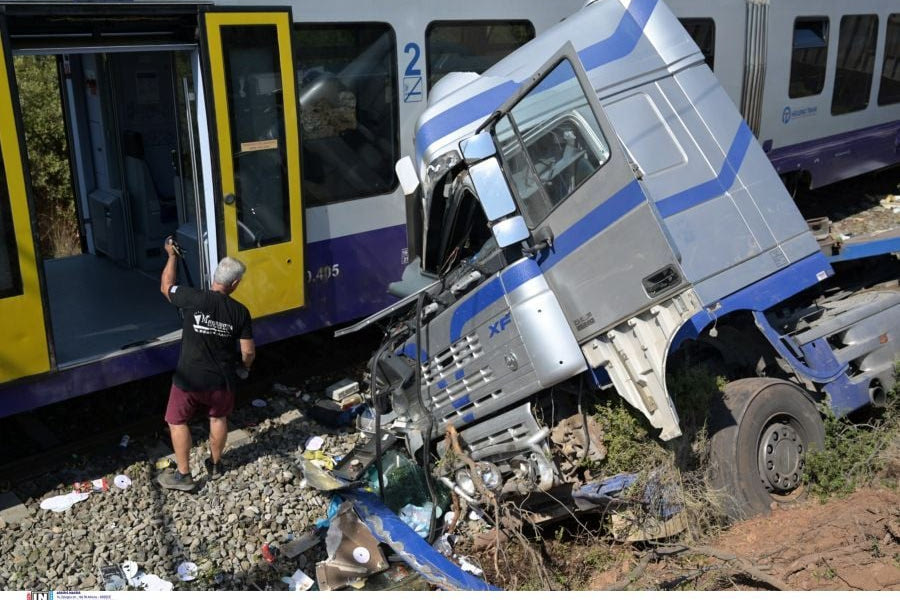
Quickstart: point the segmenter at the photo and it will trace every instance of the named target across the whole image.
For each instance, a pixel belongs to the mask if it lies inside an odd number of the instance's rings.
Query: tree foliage
[[[14,63],[18,90],[24,125],[24,131],[34,204],[36,212],[41,253],[44,258],[64,256],[80,252],[76,212],[60,92],[56,56],[15,56]]]

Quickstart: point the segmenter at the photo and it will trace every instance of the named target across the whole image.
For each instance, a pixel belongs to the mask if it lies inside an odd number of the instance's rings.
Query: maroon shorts
[[[179,388],[173,383],[171,387],[165,418],[166,422],[174,425],[185,424],[194,416],[198,409],[205,408],[209,417],[214,418],[228,417],[233,410],[235,398],[234,392],[224,389],[201,391],[186,391]]]

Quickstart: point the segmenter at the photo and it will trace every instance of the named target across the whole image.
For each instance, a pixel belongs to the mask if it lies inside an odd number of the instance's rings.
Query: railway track
[[[171,451],[167,430],[163,418],[171,374],[166,374],[103,391],[0,420],[0,494],[48,473],[89,471],[85,462],[97,459],[109,462],[133,462],[140,459],[145,448],[165,446]],[[252,399],[268,394],[277,382],[314,391],[366,360],[378,341],[378,331],[373,331],[355,336],[348,342],[332,339],[330,331],[281,342],[260,348],[254,376],[238,388],[237,407],[246,406]],[[235,416],[231,420],[232,427],[243,427],[249,424]],[[132,410],[121,410],[123,400],[136,403]],[[120,449],[119,444],[125,434],[129,436],[128,448]],[[84,433],[73,435],[79,425],[84,425]],[[297,361],[299,355],[308,360]]]

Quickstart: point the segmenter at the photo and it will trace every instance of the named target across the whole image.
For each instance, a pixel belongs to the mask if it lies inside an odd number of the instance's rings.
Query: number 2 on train
[[[417,65],[421,52],[419,45],[413,42],[405,44],[404,50],[404,54],[408,55],[412,54],[404,72],[403,85],[403,98],[404,102],[417,102],[421,101],[423,97],[422,76],[421,70]]]

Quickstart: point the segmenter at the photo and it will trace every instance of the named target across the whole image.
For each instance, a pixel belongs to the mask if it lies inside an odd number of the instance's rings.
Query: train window
[[[284,122],[278,47],[275,27],[267,25],[227,26],[222,28],[222,42],[225,49],[225,63],[226,85],[229,96],[229,110],[235,178],[235,199],[239,224],[239,246],[241,250],[278,243],[290,240],[290,207],[285,164]]]
[[[789,98],[796,98],[819,94],[824,87],[828,40],[829,19],[825,17],[804,17],[796,19],[794,26],[789,85]]]
[[[864,109],[868,105],[872,82],[875,58],[878,21],[877,15],[846,15],[841,19],[836,68],[831,111],[833,115],[848,113]]]
[[[482,73],[508,54],[536,36],[534,26],[527,20],[516,21],[431,22],[426,31],[426,59],[429,90],[440,79],[449,72],[460,71]]]
[[[19,270],[19,265],[16,241],[12,223],[10,201],[2,153],[0,151],[0,298],[5,298],[22,294],[22,282]]]
[[[301,122],[303,196],[306,205],[319,205],[388,193],[398,185],[394,166],[399,157],[398,87],[395,35],[390,26],[382,23],[295,24],[294,40]]]
[[[888,19],[886,31],[886,36],[884,56],[878,99],[878,105],[886,105],[900,102],[900,14],[891,14]]]
[[[536,86],[527,93],[495,126],[494,134],[503,159],[503,164],[521,205],[524,218],[530,227],[537,226],[551,211],[571,194],[609,159],[609,149],[593,111],[569,61],[564,59]],[[544,107],[557,107],[548,112]]]
[[[710,69],[714,70],[715,40],[715,21],[711,18],[684,18],[679,20],[687,32],[699,47]]]

